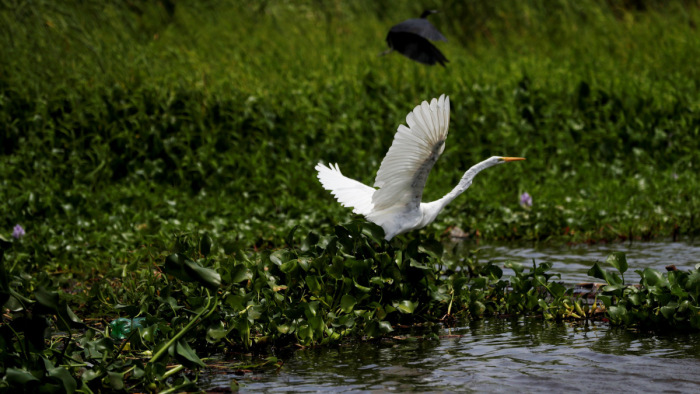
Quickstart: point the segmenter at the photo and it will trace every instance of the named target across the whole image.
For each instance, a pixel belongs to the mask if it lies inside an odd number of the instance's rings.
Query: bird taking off
[[[435,10],[427,10],[422,13],[420,18],[409,19],[394,26],[390,30],[386,38],[387,43],[390,48],[385,54],[394,50],[418,62],[428,65],[434,65],[439,62],[444,68],[448,60],[429,40],[436,41],[440,40],[447,42],[447,40],[427,19],[428,15],[439,12]]]
[[[467,170],[456,187],[439,200],[427,203],[421,202],[424,187],[431,169],[443,151],[449,127],[450,107],[449,97],[442,95],[429,103],[425,100],[406,116],[407,126],[400,125],[392,143],[378,170],[373,188],[344,176],[339,169],[337,164],[328,166],[321,163],[317,164],[318,178],[325,189],[329,190],[343,206],[353,208],[353,212],[364,215],[366,219],[382,227],[387,241],[399,234],[424,227],[432,222],[445,206],[470,187],[473,179],[480,171],[496,165],[512,161],[526,160],[519,157],[503,157],[495,156],[478,163]]]

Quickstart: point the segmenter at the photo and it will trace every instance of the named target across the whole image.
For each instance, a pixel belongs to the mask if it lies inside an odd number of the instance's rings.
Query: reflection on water
[[[561,280],[568,283],[588,282],[597,280],[588,276],[587,272],[595,262],[605,262],[607,256],[613,252],[617,251],[626,253],[630,274],[625,275],[634,282],[638,282],[638,277],[634,270],[642,270],[647,267],[663,271],[665,266],[673,264],[679,269],[686,270],[694,268],[695,264],[700,263],[700,247],[699,243],[661,242],[612,243],[607,244],[562,246],[557,247],[549,246],[515,246],[511,244],[505,245],[476,245],[465,242],[456,245],[453,252],[457,255],[465,255],[474,250],[478,250],[476,255],[480,262],[492,261],[496,263],[503,263],[507,261],[516,261],[530,266],[533,260],[538,263],[549,262],[553,264],[552,272],[561,274]],[[504,272],[505,277],[512,275],[512,270]]]
[[[603,390],[615,392],[654,392],[665,391],[698,392],[700,386],[700,334],[677,334],[661,335],[610,328],[604,325],[586,327],[568,324],[547,323],[535,318],[503,319],[494,318],[474,322],[456,329],[441,329],[441,340],[395,340],[376,343],[361,343],[330,348],[299,350],[284,358],[285,364],[279,372],[250,373],[244,376],[222,375],[204,377],[202,389],[228,388],[230,379],[235,378],[243,385],[242,390],[254,392],[314,392],[425,391],[448,392],[456,391],[499,392],[562,392]]]
[[[535,318],[491,319],[470,322],[456,329],[438,329],[441,340],[396,340],[300,350],[280,356],[285,365],[278,371],[266,371],[237,376],[232,373],[204,374],[200,387],[206,390],[227,389],[232,378],[240,381],[243,391],[258,392],[400,392],[421,391],[444,392],[464,391],[489,392],[588,392],[602,390],[616,392],[700,392],[700,333],[643,333],[610,327],[602,323],[587,326],[565,323],[548,323]],[[681,269],[690,269],[700,261],[700,246],[680,243],[621,243],[602,245],[582,245],[570,247],[524,247],[480,245],[478,255],[480,261],[552,262],[554,273],[561,273],[563,281],[570,283],[593,281],[586,273],[594,262],[603,262],[612,251],[626,252],[630,270],[627,279],[631,282],[639,281],[633,270],[649,267],[660,270],[670,263]],[[464,244],[458,247],[465,256],[474,245]]]

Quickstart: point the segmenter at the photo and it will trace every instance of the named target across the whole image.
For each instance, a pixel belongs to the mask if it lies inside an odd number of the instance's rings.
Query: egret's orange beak
[[[525,160],[525,158],[519,157],[502,157],[502,158],[505,162],[516,161],[520,161]]]

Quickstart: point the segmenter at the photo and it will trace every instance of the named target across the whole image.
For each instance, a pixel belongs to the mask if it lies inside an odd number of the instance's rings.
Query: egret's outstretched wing
[[[423,189],[430,171],[444,149],[444,144],[448,133],[450,109],[449,98],[442,94],[439,99],[433,99],[430,104],[425,101],[406,116],[408,127],[400,125],[396,134],[394,140],[377,173],[374,186],[380,189],[374,193],[372,200],[375,210],[381,210],[397,205],[404,205],[415,208],[420,205]]]
[[[372,196],[376,189],[342,175],[337,165],[330,164],[330,168],[320,163],[314,168],[318,171],[318,178],[325,189],[330,191],[343,206],[353,208],[354,213],[365,215],[372,211]]]

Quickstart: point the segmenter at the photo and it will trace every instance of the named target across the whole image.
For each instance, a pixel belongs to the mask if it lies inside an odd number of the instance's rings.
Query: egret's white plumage
[[[318,178],[325,189],[329,190],[342,205],[353,208],[353,212],[363,215],[370,221],[382,227],[387,241],[399,234],[423,227],[434,221],[439,212],[450,202],[470,186],[473,178],[480,171],[491,166],[509,161],[524,160],[520,158],[494,156],[471,167],[464,175],[456,187],[441,199],[428,203],[421,203],[422,194],[429,172],[443,151],[449,127],[450,109],[450,99],[443,94],[429,103],[425,101],[406,116],[407,126],[400,125],[389,150],[382,162],[376,176],[374,188],[344,176],[339,169],[337,164],[328,166],[321,163],[317,164]]]

